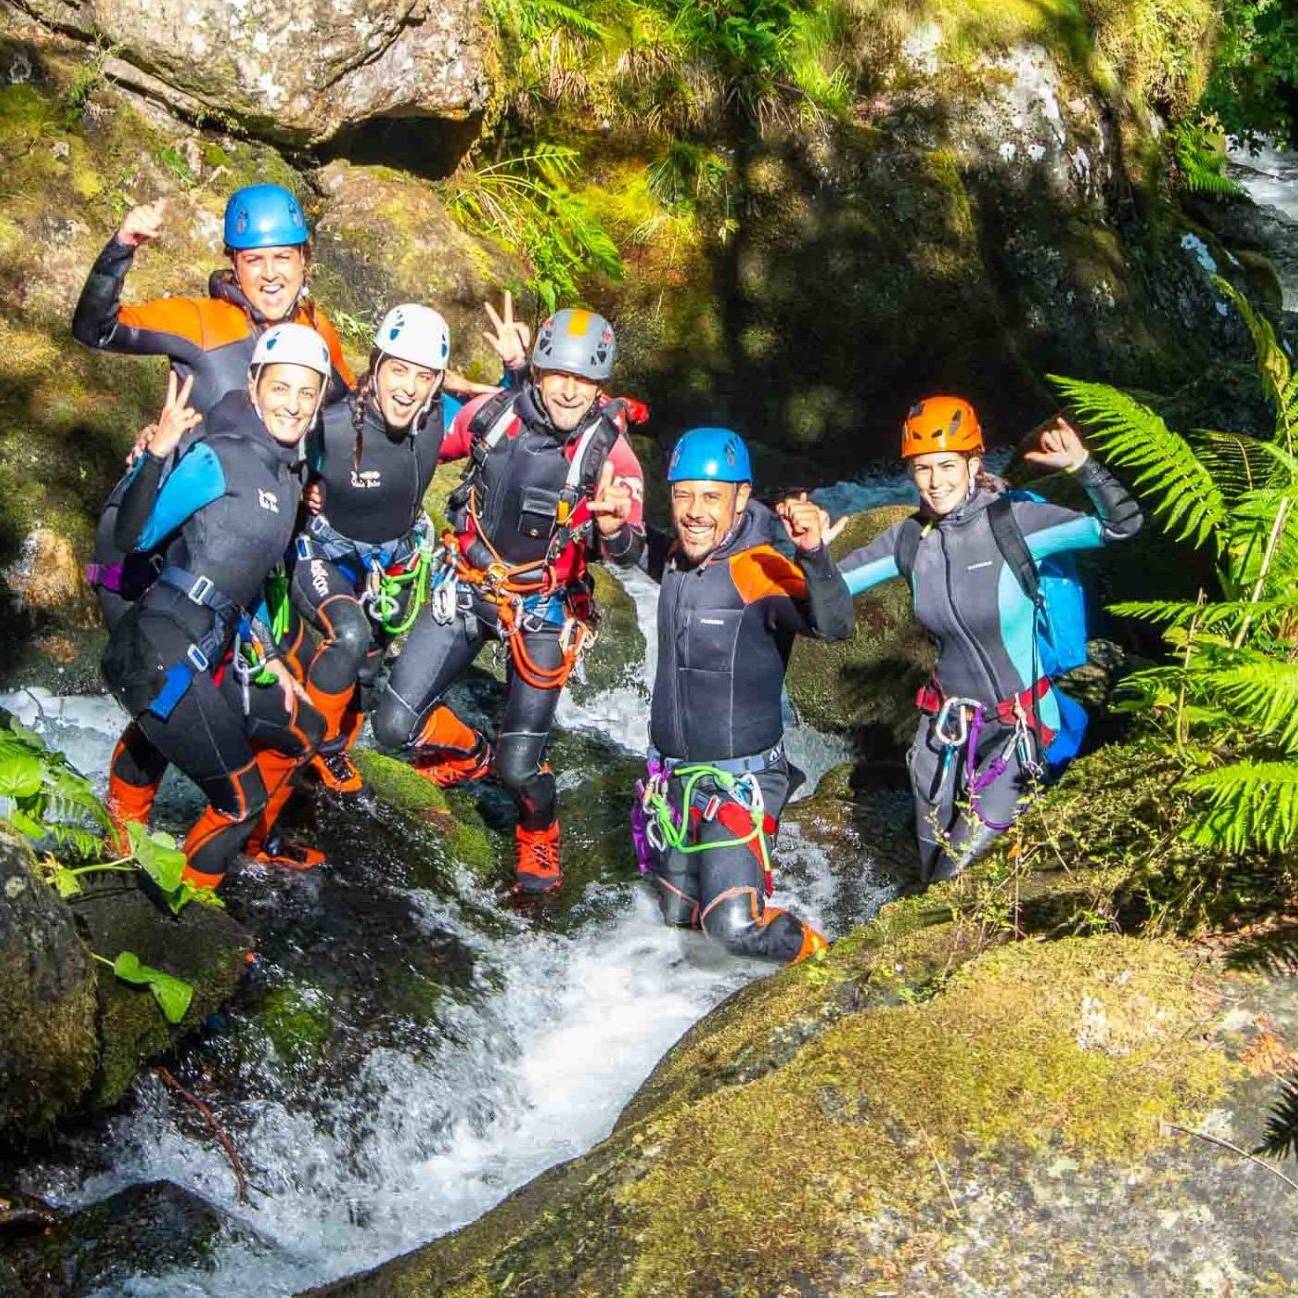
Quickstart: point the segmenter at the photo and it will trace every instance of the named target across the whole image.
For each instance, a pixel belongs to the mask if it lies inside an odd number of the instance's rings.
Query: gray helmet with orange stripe
[[[532,366],[541,371],[561,371],[599,382],[606,381],[611,375],[616,353],[616,342],[612,327],[603,317],[585,309],[563,309],[548,318],[541,326],[532,353]]]

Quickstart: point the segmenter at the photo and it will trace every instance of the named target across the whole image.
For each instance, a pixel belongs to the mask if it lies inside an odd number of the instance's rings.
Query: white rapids
[[[170,1097],[152,1076],[139,1079],[132,1108],[107,1124],[108,1170],[88,1177],[38,1168],[30,1188],[66,1205],[84,1205],[138,1182],[169,1179],[215,1205],[250,1238],[217,1246],[214,1269],[180,1272],[103,1291],[103,1298],[277,1298],[371,1266],[471,1221],[546,1168],[584,1152],[607,1135],[624,1105],[671,1044],[700,1017],[767,967],[728,958],[698,935],[665,928],[646,888],[591,885],[582,901],[596,916],[567,934],[539,932],[465,877],[457,900],[420,893],[418,910],[433,931],[450,929],[475,955],[476,996],[449,1002],[440,1020],[445,1046],[431,1059],[387,1047],[373,1050],[340,1095],[321,1099],[308,1111],[264,1093],[239,1104],[240,1134],[259,1187],[250,1205],[237,1203],[229,1165],[209,1140],[179,1129]],[[102,785],[123,712],[105,697],[62,698],[32,689],[0,700]],[[828,925],[837,887],[824,852],[794,835],[774,903],[793,907],[815,925]],[[644,751],[648,689],[634,680],[582,707],[565,702],[560,724],[599,729],[633,751]],[[789,733],[792,756],[814,779],[848,754],[842,743],[798,728]],[[626,583],[637,604],[653,667],[656,586],[634,573]],[[462,918],[467,905],[491,911],[499,922],[491,935]],[[171,806],[194,801],[186,781],[171,776]],[[854,874],[868,873],[868,862],[854,862]]]

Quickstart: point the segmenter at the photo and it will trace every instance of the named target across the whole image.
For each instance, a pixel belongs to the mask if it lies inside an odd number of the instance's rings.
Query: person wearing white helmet
[[[467,459],[466,475],[448,503],[449,534],[436,590],[395,664],[373,717],[375,737],[384,747],[410,751],[414,770],[441,787],[480,778],[493,769],[518,806],[516,886],[521,893],[550,893],[561,886],[556,782],[545,753],[561,690],[593,636],[591,560],[629,551],[642,524],[643,474],[626,436],[628,424],[648,417],[640,403],[607,395],[617,347],[610,322],[590,310],[564,309],[542,323],[528,368],[528,330],[513,319],[507,294],[503,316],[487,308],[494,330],[486,336],[511,373],[509,387],[469,402],[453,422],[441,449],[442,459]],[[507,698],[494,752],[485,737],[440,701],[450,685],[467,670],[488,638],[508,645]],[[611,521],[600,496],[616,480],[634,501],[626,517]]]
[[[163,480],[164,465],[198,416],[188,408],[189,383],[179,390],[173,375],[167,404],[117,511],[116,541],[126,553],[165,547],[168,560],[155,581],[118,621],[104,655],[103,670],[110,687],[156,750],[196,782],[210,801],[186,838],[184,880],[193,890],[214,889],[255,829],[263,842],[294,770],[311,756],[324,733],[324,722],[279,656],[262,600],[264,582],[292,541],[302,489],[300,446],[319,415],[331,370],[329,347],[316,331],[295,323],[268,329],[257,342],[245,387],[225,394],[205,416],[203,437],[189,445]],[[319,863],[322,857],[305,850],[280,856],[274,863],[299,868]],[[255,661],[265,683],[255,685],[248,657]]]
[[[314,484],[308,499],[320,506],[295,544],[291,590],[295,608],[321,633],[320,642],[304,673],[307,692],[326,719],[326,733],[312,767],[323,783],[338,792],[358,791],[363,780],[347,753],[363,719],[357,689],[372,685],[390,645],[417,613],[427,589],[433,534],[421,504],[437,464],[445,429],[461,408],[442,388],[450,352],[449,330],[443,316],[429,307],[409,302],[390,309],[375,333],[369,368],[348,400],[330,406],[307,446]]]

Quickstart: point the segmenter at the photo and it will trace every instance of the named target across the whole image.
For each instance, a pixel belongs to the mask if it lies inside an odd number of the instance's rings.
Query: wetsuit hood
[[[205,436],[232,435],[244,437],[255,444],[270,451],[279,462],[290,466],[299,462],[302,452],[302,442],[288,446],[273,438],[257,413],[246,389],[238,389],[228,393],[220,399],[208,414],[205,421]]]
[[[938,517],[933,516],[921,508],[921,513],[925,520],[931,522],[940,528],[959,527],[970,522],[983,512],[999,492],[982,488],[975,484],[971,494],[961,506],[945,515]]]

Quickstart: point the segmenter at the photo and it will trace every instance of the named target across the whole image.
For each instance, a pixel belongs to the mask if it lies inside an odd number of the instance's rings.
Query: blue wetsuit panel
[[[194,445],[175,467],[162,486],[136,546],[137,551],[150,551],[181,526],[189,517],[225,494],[226,480],[219,458],[210,447],[201,442]]]

